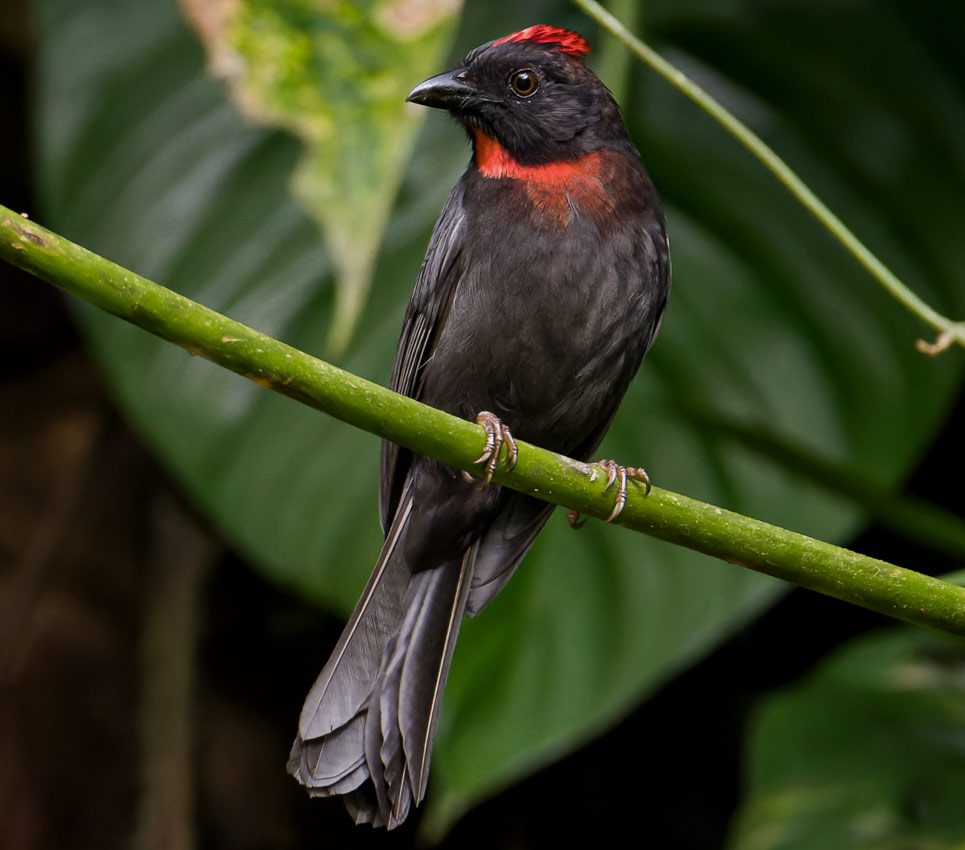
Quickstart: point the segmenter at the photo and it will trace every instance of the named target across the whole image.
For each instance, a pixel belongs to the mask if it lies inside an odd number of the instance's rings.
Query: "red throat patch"
[[[605,155],[600,152],[591,152],[575,159],[530,166],[519,163],[499,142],[479,131],[474,129],[475,151],[475,165],[482,176],[492,179],[507,178],[520,181],[534,206],[542,212],[551,213],[562,224],[566,223],[574,206],[596,217],[600,217],[613,210],[613,203],[604,186],[604,174],[607,169]]]
[[[496,40],[492,44],[497,45],[515,42],[530,42],[538,44],[557,45],[561,52],[577,57],[582,57],[589,53],[591,48],[587,40],[577,33],[548,25],[535,25]]]

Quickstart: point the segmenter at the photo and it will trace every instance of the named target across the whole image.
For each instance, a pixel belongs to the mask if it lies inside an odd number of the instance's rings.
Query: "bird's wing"
[[[555,508],[555,505],[518,493],[510,493],[506,499],[505,505],[481,537],[466,608],[469,615],[477,615],[498,593],[511,577]]]
[[[464,191],[460,182],[450,196],[437,221],[407,309],[389,388],[409,397],[418,398],[421,392],[422,368],[431,356],[436,337],[462,272],[461,256],[465,233]],[[380,506],[383,531],[390,526],[411,461],[411,452],[385,440],[382,444]]]

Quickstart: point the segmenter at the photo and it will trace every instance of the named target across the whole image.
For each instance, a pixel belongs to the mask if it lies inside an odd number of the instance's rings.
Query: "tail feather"
[[[407,768],[416,804],[422,801],[426,789],[433,737],[443,690],[465,608],[479,544],[467,550],[458,569],[451,565],[432,583],[411,636],[403,667],[400,690],[398,723],[402,733]]]
[[[299,721],[299,737],[306,741],[329,733],[350,721],[360,710],[371,692],[379,671],[379,654],[387,639],[397,630],[410,575],[401,558],[393,557],[411,516],[412,500],[407,487],[402,496],[395,520],[383,546],[379,559],[360,600],[352,614],[334,651],[306,698]]]
[[[406,772],[402,730],[399,724],[400,683],[403,666],[410,648],[410,639],[416,623],[425,605],[429,583],[435,574],[434,570],[417,574],[412,579],[406,601],[406,614],[400,626],[399,634],[387,645],[378,690],[379,717],[368,720],[373,729],[378,722],[382,741],[379,751],[379,758],[384,771],[384,792],[387,797],[390,827],[405,820],[411,804],[412,795]]]
[[[368,823],[375,827],[386,826],[385,820],[381,816],[379,805],[370,785],[364,784],[357,789],[345,795],[343,800],[350,815],[357,825]]]
[[[327,793],[321,796],[343,795],[353,792],[361,786],[369,776],[369,772],[366,764],[364,758],[355,769],[343,778],[327,788]]]
[[[364,754],[360,756],[364,731],[364,715],[357,715],[350,723],[321,738],[308,741],[302,749],[299,767],[304,769],[311,778],[311,787],[317,787],[324,796],[331,792],[329,788],[354,772],[364,761]]]
[[[315,796],[341,795],[356,822],[394,828],[425,795],[432,744],[440,701],[461,621],[465,611],[479,544],[472,546],[460,560],[415,572],[405,562],[403,540],[412,510],[412,500],[407,486],[374,573],[334,652],[306,699],[288,769]]]
[[[374,826],[387,826],[386,814],[390,809],[385,768],[381,754],[383,743],[383,734],[381,726],[381,700],[374,697],[369,700],[366,715],[364,751],[370,781],[364,787],[370,796],[374,796],[375,806],[373,817],[368,820]]]

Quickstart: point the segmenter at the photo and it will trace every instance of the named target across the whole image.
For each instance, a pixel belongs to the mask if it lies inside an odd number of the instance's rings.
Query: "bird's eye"
[[[539,84],[538,76],[535,71],[528,69],[515,71],[510,80],[510,86],[516,94],[522,97],[528,97],[534,94],[538,88]]]

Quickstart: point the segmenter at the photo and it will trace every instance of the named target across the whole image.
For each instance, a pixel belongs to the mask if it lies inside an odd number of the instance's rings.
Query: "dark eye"
[[[515,71],[510,80],[511,87],[516,94],[522,97],[528,97],[535,93],[539,85],[538,77],[535,71],[528,69]]]

